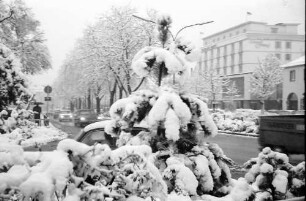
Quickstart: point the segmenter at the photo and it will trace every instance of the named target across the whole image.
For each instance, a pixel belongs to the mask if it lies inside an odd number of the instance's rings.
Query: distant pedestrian
[[[41,110],[42,110],[38,103],[35,104],[37,105],[33,108],[34,114],[35,123],[39,125],[40,127],[40,118]]]

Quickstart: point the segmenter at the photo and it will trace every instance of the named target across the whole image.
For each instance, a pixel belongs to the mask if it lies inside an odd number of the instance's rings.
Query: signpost
[[[48,114],[48,102],[51,101],[51,97],[49,97],[49,95],[52,91],[52,87],[48,85],[46,87],[45,85],[44,92],[47,93],[47,97],[45,97],[45,101],[47,102],[47,116]]]

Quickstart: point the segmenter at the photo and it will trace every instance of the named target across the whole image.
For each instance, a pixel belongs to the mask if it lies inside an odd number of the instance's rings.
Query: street
[[[253,137],[248,137],[233,135],[220,134],[215,137],[207,139],[207,142],[213,142],[218,144],[223,150],[225,154],[232,159],[237,163],[241,165],[249,159],[255,157],[257,157],[258,153],[258,147],[257,138]],[[60,122],[56,120],[51,120],[52,125],[59,129],[68,134],[68,138],[75,138],[75,136],[79,134],[82,128],[78,127],[75,127],[73,122]],[[56,148],[58,142],[52,142],[41,147],[42,151],[50,151]],[[38,148],[31,147],[24,150],[29,151],[38,150]]]
[[[241,165],[250,159],[258,156],[259,150],[259,146],[257,141],[257,137],[253,137],[237,135],[224,134],[220,133],[216,137],[212,138],[207,138],[205,142],[210,142],[217,143],[222,149],[225,155],[234,160],[237,164]],[[81,131],[83,129],[80,127],[75,127],[73,122],[60,122],[56,120],[51,120],[52,125],[59,129],[68,134],[68,138],[74,139]],[[51,151],[55,149],[59,141],[55,141],[42,146],[41,147],[41,151]],[[296,164],[304,160],[305,155],[289,155],[290,163]],[[36,151],[40,150],[36,147],[32,147],[28,148],[25,148],[25,151]]]

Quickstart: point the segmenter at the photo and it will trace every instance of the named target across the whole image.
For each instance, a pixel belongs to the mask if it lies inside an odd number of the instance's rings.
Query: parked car
[[[90,124],[85,127],[81,131],[76,137],[75,139],[76,141],[84,143],[88,145],[92,145],[96,143],[107,144],[109,145],[111,149],[113,149],[117,148],[116,143],[117,138],[113,137],[109,134],[107,134],[104,130],[105,126],[110,120],[109,118],[98,122]],[[149,129],[145,127],[141,127],[140,125],[133,127],[130,131],[132,135],[136,136],[139,132],[144,131],[149,131]]]
[[[60,117],[58,117],[60,122],[65,121],[73,121],[73,115],[70,110],[61,110],[58,115]]]
[[[95,112],[94,110],[88,109],[82,109],[84,110],[79,110],[74,113],[74,122],[75,126],[78,126],[83,127],[87,125],[98,121],[98,116]]]

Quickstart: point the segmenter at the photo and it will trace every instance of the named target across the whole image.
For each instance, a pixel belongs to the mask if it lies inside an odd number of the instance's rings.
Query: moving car
[[[107,144],[109,145],[111,149],[113,149],[117,148],[116,143],[117,138],[113,137],[105,132],[104,130],[105,126],[110,120],[111,119],[104,119],[104,120],[91,124],[82,129],[78,136],[76,136],[75,140],[86,144],[89,145],[93,145],[96,143]],[[139,132],[144,131],[149,131],[149,129],[144,127],[143,127],[139,126],[133,127],[131,131],[130,131],[132,135],[137,135]]]
[[[60,110],[58,109],[56,110],[54,110],[53,113],[53,117],[54,119],[58,119],[59,117]]]
[[[74,125],[77,126],[83,127],[87,125],[98,121],[98,116],[95,112],[94,110],[88,109],[84,109],[82,110],[78,110],[74,115]]]
[[[61,110],[58,115],[59,120],[60,122],[65,121],[73,121],[73,115],[70,110]]]
[[[260,116],[259,132],[259,136],[258,140],[259,142],[260,148],[269,147],[277,151],[284,152],[288,154],[305,154],[305,115],[279,115],[275,116]]]

